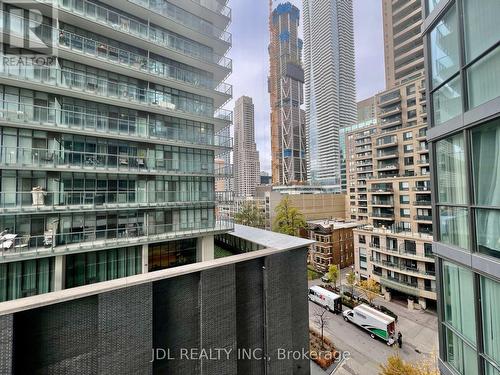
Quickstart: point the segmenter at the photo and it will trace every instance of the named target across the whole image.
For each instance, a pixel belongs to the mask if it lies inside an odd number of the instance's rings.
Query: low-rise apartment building
[[[369,225],[354,229],[354,245],[355,271],[361,280],[371,278],[380,283],[382,291],[387,299],[410,296],[417,300],[422,308],[427,308],[429,300],[436,301],[436,285],[435,262],[432,250],[432,236],[424,234],[418,234],[379,228]]]
[[[337,221],[327,220],[320,220],[308,221],[308,237],[316,242],[310,246],[309,255],[309,261],[315,269],[321,272],[327,272],[330,265],[336,265],[341,269],[350,266],[354,264],[354,252],[353,229],[359,225],[355,222]]]

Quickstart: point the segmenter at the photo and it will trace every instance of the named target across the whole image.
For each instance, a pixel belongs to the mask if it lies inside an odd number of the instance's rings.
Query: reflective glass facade
[[[3,38],[0,44],[0,54],[16,58],[44,54],[32,44],[15,42],[33,35],[53,51],[45,64],[0,63],[0,301],[134,275],[148,271],[148,259],[157,248],[161,248],[159,262],[153,255],[150,270],[164,268],[163,249],[190,248],[190,252],[166,262],[169,267],[197,261],[198,237],[223,233],[233,228],[232,223],[216,219],[215,179],[231,174],[231,166],[217,167],[213,159],[229,155],[232,147],[230,132],[232,113],[220,107],[232,98],[232,86],[224,81],[232,69],[232,61],[226,55],[231,46],[231,34],[226,30],[231,20],[231,9],[217,1],[166,2],[134,0],[120,2],[120,7],[113,7],[110,2],[79,0],[55,0],[55,11],[45,2],[37,19],[39,27],[29,29],[31,14],[25,9],[0,1],[0,31],[11,38]]]
[[[496,308],[500,294],[500,180],[500,85],[500,61],[498,57],[500,35],[497,17],[500,11],[500,2],[488,0],[429,0],[427,6],[424,33],[431,101],[431,128],[428,133],[431,149],[433,203],[437,230],[434,239],[433,250],[437,257],[439,311],[440,371],[444,375],[495,374],[500,373],[500,338],[499,312]]]

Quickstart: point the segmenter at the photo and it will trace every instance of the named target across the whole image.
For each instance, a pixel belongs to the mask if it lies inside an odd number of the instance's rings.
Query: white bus
[[[329,311],[336,313],[342,312],[342,306],[341,297],[338,295],[319,286],[313,286],[309,288],[309,300],[318,304],[322,306]]]

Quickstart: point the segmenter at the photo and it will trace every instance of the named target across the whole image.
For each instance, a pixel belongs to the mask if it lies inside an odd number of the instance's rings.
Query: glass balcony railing
[[[120,105],[127,103],[143,105],[153,108],[175,112],[191,114],[197,116],[204,117],[209,120],[213,120],[215,115],[213,105],[196,99],[190,99],[180,96],[176,96],[157,90],[152,90],[145,88],[141,88],[136,85],[103,79],[93,75],[82,74],[69,70],[53,68],[36,68],[12,66],[2,66],[0,69],[0,74],[11,77],[32,82],[37,82],[67,89],[76,90],[100,97],[115,99],[120,101]]]
[[[128,0],[128,1],[154,12],[183,25],[202,34],[207,35],[213,38],[219,39],[230,44],[233,38],[230,33],[218,28],[210,23],[172,4],[165,1],[158,3],[157,1],[141,0]]]
[[[232,69],[232,60],[225,56],[221,56],[200,45],[183,38],[181,38],[172,33],[160,28],[155,28],[105,8],[97,5],[95,3],[79,0],[75,2],[66,0],[61,2],[62,8],[81,15],[87,19],[99,22],[111,28],[125,32],[147,41],[175,51],[196,59],[213,64],[215,64],[227,69]],[[229,39],[226,32],[221,32],[221,36]],[[211,33],[209,34],[204,31],[204,34],[220,38]]]
[[[106,60],[111,63],[123,65],[133,69],[164,77],[177,79],[198,86],[218,91],[218,92],[229,95],[232,91],[232,87],[228,84],[222,83],[215,85],[213,81],[209,79],[200,77],[189,80],[190,76],[194,75],[193,73],[147,57],[124,50],[75,34],[66,31],[60,30],[58,37],[58,43],[60,47],[65,47],[74,51],[97,57],[97,58]],[[188,78],[183,80],[182,78]]]
[[[52,254],[64,254],[89,250],[97,250],[112,247],[135,245],[156,241],[160,241],[195,236],[202,233],[208,233],[220,231],[230,231],[234,229],[234,223],[229,220],[202,220],[195,222],[188,222],[173,224],[147,225],[143,223],[125,224],[113,229],[99,230],[92,228],[85,228],[78,232],[56,233],[52,230],[46,231],[44,235],[16,234],[11,234],[9,239],[3,241],[0,245],[0,259],[12,261],[22,257],[23,259]]]
[[[133,156],[113,154],[82,152],[66,150],[55,150],[35,148],[9,147],[2,146],[0,149],[0,165],[5,167],[28,168],[53,168],[71,170],[106,171],[145,173],[188,174],[197,175],[208,175],[212,176],[217,173],[223,173],[224,171],[216,166],[214,162],[206,162],[190,160],[166,159],[153,156]],[[153,154],[153,150],[149,150],[149,153]]]
[[[34,190],[30,192],[0,192],[0,212],[33,212],[62,211],[88,209],[95,209],[97,210],[142,207],[164,207],[193,205],[199,203],[213,203],[215,200],[215,192],[189,191],[151,191],[138,189],[127,191],[61,191],[55,192],[40,190]]]
[[[150,121],[146,118],[136,116],[132,117],[125,116],[109,117],[98,115],[94,113],[78,112],[53,108],[31,105],[15,102],[0,101],[0,120],[7,122],[20,123],[29,123],[33,126],[50,126],[63,131],[67,129],[78,130],[90,133],[125,136],[134,138],[169,141],[189,145],[203,145],[226,148],[232,148],[232,137],[200,132],[188,131],[184,129],[178,129],[161,124],[157,121]]]
[[[51,45],[54,43],[61,47],[70,49],[74,52],[92,56],[110,63],[122,66],[145,73],[162,77],[168,79],[175,80],[196,87],[212,90],[227,95],[232,95],[232,86],[224,82],[216,81],[198,73],[134,53],[66,31],[53,28],[47,25],[40,25],[34,31],[39,38],[47,45]],[[17,31],[18,35],[23,35],[23,25],[26,23],[24,18],[9,14],[12,19],[11,24],[20,25]],[[3,23],[0,23],[0,30],[3,30]],[[5,17],[4,13],[0,11],[0,16]],[[12,33],[16,30],[8,30]]]
[[[231,18],[231,8],[230,8],[216,0],[187,0],[198,4],[218,14],[220,14],[228,18]],[[152,1],[154,0],[149,0]]]

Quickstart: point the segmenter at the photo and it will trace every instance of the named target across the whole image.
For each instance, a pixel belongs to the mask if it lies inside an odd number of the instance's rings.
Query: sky
[[[226,109],[234,109],[234,100],[243,95],[252,96],[255,109],[255,129],[257,148],[260,153],[261,170],[270,172],[271,157],[270,146],[270,110],[269,95],[267,89],[267,79],[269,72],[268,44],[269,40],[268,17],[268,0],[231,0],[228,5],[232,8],[232,23],[229,30],[232,34],[233,45],[228,55],[233,59],[233,72],[228,81],[233,87],[233,100],[226,105]],[[380,0],[354,0],[354,21],[355,35],[357,99],[361,100],[371,96],[385,88],[382,19],[382,6]],[[291,0],[295,5],[302,9],[302,0]]]

